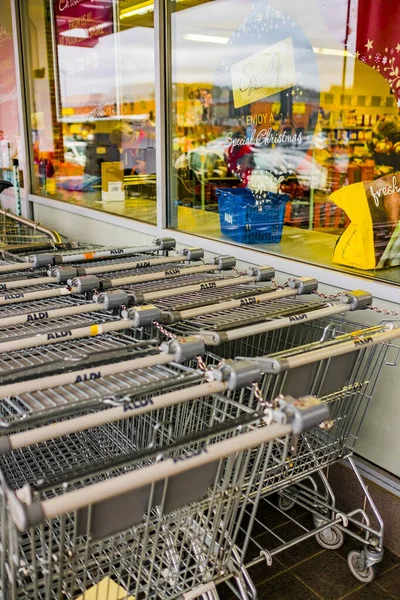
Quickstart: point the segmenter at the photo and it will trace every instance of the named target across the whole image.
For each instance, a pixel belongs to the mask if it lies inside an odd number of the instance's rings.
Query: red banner
[[[400,0],[358,0],[357,38],[356,47],[356,56],[377,71],[387,79],[396,97],[399,108],[400,106],[400,33],[399,29],[400,17]]]
[[[97,44],[100,37],[113,33],[113,0],[54,0],[54,13],[57,45],[69,46],[92,47]]]
[[[16,150],[16,139],[19,133],[16,79],[13,43],[11,25],[11,15],[7,8],[2,8],[0,16],[0,140],[5,139],[11,144],[13,154]]]

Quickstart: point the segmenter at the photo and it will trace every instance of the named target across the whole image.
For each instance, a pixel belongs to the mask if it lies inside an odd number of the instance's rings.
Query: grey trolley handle
[[[217,370],[210,371],[208,375],[214,380],[198,385],[189,387],[148,398],[127,398],[117,402],[115,407],[62,421],[18,433],[0,437],[0,455],[7,454],[14,450],[19,449],[35,444],[49,441],[56,438],[86,430],[103,425],[112,423],[160,409],[177,405],[195,399],[244,387],[260,380],[261,372],[259,368],[254,362],[244,361],[227,361],[219,368],[220,372],[217,376]]]
[[[200,452],[190,457],[183,456],[168,459],[113,478],[90,485],[35,504],[23,504],[27,491],[23,488],[15,493],[8,492],[8,502],[12,519],[19,531],[24,531],[41,523],[46,519],[52,519],[119,496],[125,493],[139,489],[173,477],[180,474],[228,457],[241,452],[292,434],[298,435],[305,429],[314,427],[329,417],[328,407],[314,398],[307,397],[297,400],[289,399],[283,413],[274,412],[274,417],[279,422],[250,431],[225,440],[204,446]]]
[[[374,333],[370,333],[365,336],[359,335],[350,340],[346,340],[336,344],[321,344],[318,349],[291,356],[276,359],[268,356],[244,360],[255,360],[259,366],[263,373],[276,374],[316,362],[329,359],[380,344],[389,342],[400,337],[400,327],[396,328],[392,323],[388,323],[386,331]]]
[[[286,317],[282,317],[274,320],[231,330],[230,331],[220,332],[202,330],[198,333],[204,341],[206,345],[213,346],[250,336],[268,332],[313,320],[345,313],[345,312],[366,309],[372,304],[372,297],[369,293],[361,291],[353,291],[342,296],[340,302],[326,307]]]
[[[117,363],[100,365],[93,368],[89,368],[56,375],[29,380],[0,386],[0,398],[15,396],[30,392],[38,391],[64,385],[81,383],[92,380],[100,379],[107,376],[159,365],[167,364],[170,362],[184,362],[204,353],[204,344],[200,339],[193,337],[185,337],[176,339],[164,344],[160,348],[160,353]]]
[[[111,264],[85,267],[65,266],[60,266],[52,267],[48,272],[48,276],[39,278],[35,277],[22,280],[10,281],[1,282],[1,289],[6,290],[19,289],[33,285],[52,284],[64,284],[77,277],[79,277],[123,271],[147,268],[155,266],[194,262],[202,260],[205,252],[199,248],[191,248],[183,251],[182,255],[168,257],[148,258],[130,262],[119,262]]]
[[[142,304],[184,293],[186,294],[204,291],[214,289],[218,289],[227,288],[238,285],[250,284],[271,281],[276,273],[272,267],[263,266],[261,267],[252,267],[247,271],[247,275],[242,275],[238,277],[230,277],[225,279],[211,280],[197,284],[187,285],[183,289],[180,287],[141,293],[141,292],[130,293],[126,291],[127,299],[126,306]],[[248,290],[249,295],[251,295],[251,290]],[[268,293],[273,294],[272,290]],[[101,301],[107,302],[107,299]]]
[[[100,250],[89,251],[73,254],[56,254],[44,253],[30,256],[27,262],[0,266],[0,273],[11,273],[17,271],[53,266],[59,264],[66,264],[78,262],[88,262],[103,259],[155,252],[160,251],[166,252],[175,249],[176,245],[176,241],[172,238],[162,238],[155,241],[154,246],[142,246],[123,248],[104,248]]]
[[[235,259],[232,257],[218,257],[213,264],[207,264],[194,267],[187,267],[181,268],[180,266],[162,271],[157,271],[140,275],[132,275],[110,279],[100,279],[94,275],[90,275],[73,279],[68,287],[62,287],[51,289],[47,289],[30,292],[25,292],[18,290],[14,293],[6,294],[0,297],[0,306],[31,301],[75,294],[82,294],[99,290],[103,290],[130,284],[160,281],[185,275],[196,273],[203,273],[218,272],[232,269],[235,265]],[[30,285],[34,285],[37,280],[31,278]],[[46,283],[51,283],[49,277]]]
[[[316,292],[318,287],[318,281],[312,278],[306,278],[304,277],[290,280],[290,287],[276,290],[271,290],[253,296],[249,290],[249,297],[221,302],[206,306],[182,311],[162,311],[161,319],[163,323],[170,324],[187,319],[196,317],[207,314],[248,306],[254,305],[271,300],[294,297],[298,295],[309,294]],[[274,278],[274,270],[270,267],[250,267],[248,273],[258,277],[263,276],[263,279],[260,278],[255,281],[266,281]],[[152,300],[156,298],[148,298]]]
[[[167,252],[176,248],[176,240],[172,238],[161,238],[154,241],[154,245],[130,247],[104,248],[100,250],[90,251],[73,254],[40,254],[29,257],[33,264],[33,268],[43,267],[80,262],[88,262],[105,259],[157,252]]]
[[[30,337],[26,337],[18,338],[13,340],[0,342],[0,354],[18,350],[55,344],[59,342],[98,336],[104,334],[134,328],[143,327],[152,323],[158,319],[159,309],[153,306],[143,306],[136,310],[132,318],[118,318],[120,319],[101,323],[95,323],[81,327],[77,327],[69,329],[57,329],[43,333],[39,333]]]

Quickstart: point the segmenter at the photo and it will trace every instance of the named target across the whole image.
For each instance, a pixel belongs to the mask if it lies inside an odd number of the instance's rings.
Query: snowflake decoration
[[[361,56],[360,59],[362,61],[365,63],[367,61],[367,57],[365,56]]]
[[[247,31],[247,27],[248,19],[247,16],[243,21],[238,28],[238,30],[244,33],[248,32]]]
[[[387,63],[388,59],[385,55],[382,59],[382,62],[385,66]]]
[[[380,62],[382,57],[380,53],[377,53],[375,56],[375,62],[378,63]]]
[[[390,50],[390,54],[393,55],[394,55],[395,51],[394,48],[391,48]]]

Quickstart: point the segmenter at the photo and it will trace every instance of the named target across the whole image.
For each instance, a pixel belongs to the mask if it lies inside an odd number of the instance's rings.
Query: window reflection
[[[175,221],[180,229],[226,240],[257,244],[257,248],[346,270],[361,269],[363,273],[399,282],[400,247],[398,217],[400,181],[400,128],[398,117],[400,102],[400,46],[395,26],[400,16],[400,5],[393,3],[393,11],[371,10],[372,0],[306,0],[299,4],[288,0],[214,0],[210,2],[191,2],[172,13],[173,120]],[[270,221],[274,202],[284,202],[282,240],[277,244],[277,224]],[[378,208],[372,189],[383,189]],[[237,235],[236,226],[255,234]]]
[[[75,3],[64,0],[29,0],[30,43],[33,78],[32,85],[32,130],[35,174],[34,192],[77,204],[152,222],[156,220],[155,120],[156,116],[154,78],[154,3],[135,0],[81,0]]]
[[[19,133],[16,76],[14,55],[13,38],[11,16],[11,7],[10,0],[2,0],[0,3],[0,180],[13,182],[12,160],[18,158],[20,142]]]

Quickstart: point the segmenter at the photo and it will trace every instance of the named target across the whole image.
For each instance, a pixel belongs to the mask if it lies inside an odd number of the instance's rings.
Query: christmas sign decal
[[[283,180],[294,173],[301,174],[303,162],[308,166],[307,153],[311,146],[320,108],[320,81],[317,63],[311,42],[291,16],[280,11],[278,3],[274,6],[264,0],[256,0],[252,4],[247,16],[233,33],[229,41],[221,50],[220,66],[217,70],[212,93],[215,117],[220,114],[226,126],[224,137],[225,155],[228,171],[257,194],[264,198],[267,191],[276,191]]]
[[[292,38],[288,38],[270,47],[265,50],[250,57],[232,66],[231,71],[234,102],[235,108],[239,108],[246,105],[284,90],[293,86],[296,82],[295,68]]]

